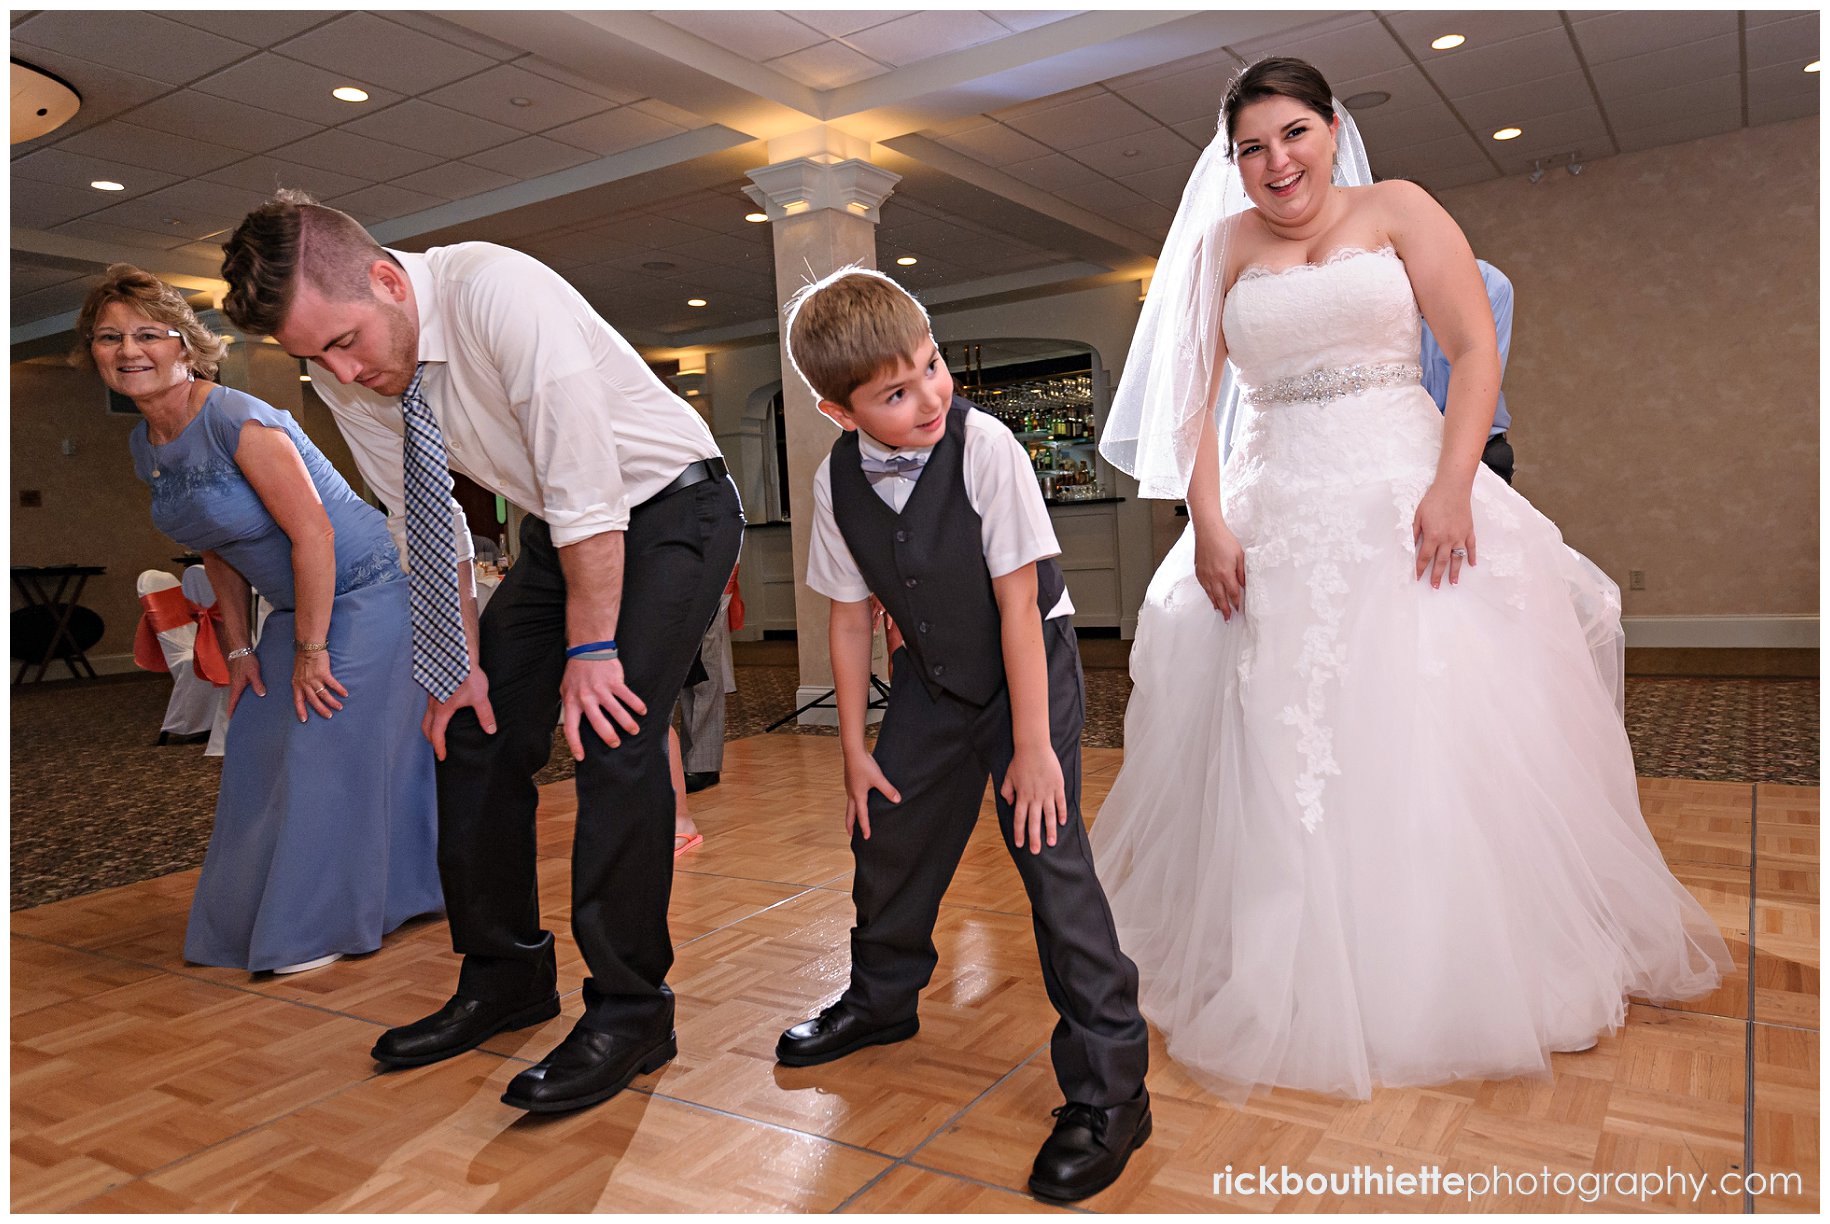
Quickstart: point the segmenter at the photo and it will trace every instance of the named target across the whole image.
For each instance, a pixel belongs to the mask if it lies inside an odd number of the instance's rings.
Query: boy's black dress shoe
[[[776,1056],[779,1063],[797,1067],[818,1065],[838,1059],[867,1046],[890,1044],[913,1037],[919,1029],[919,1018],[914,1016],[888,1025],[875,1025],[841,1002],[827,1007],[820,1014],[785,1031],[778,1042]]]
[[[419,1066],[432,1063],[475,1048],[495,1034],[543,1022],[559,1014],[560,1000],[555,992],[535,1001],[493,1002],[454,995],[438,1012],[410,1024],[385,1031],[370,1052],[375,1060],[391,1068]]]
[[[504,1103],[536,1113],[569,1111],[596,1104],[622,1091],[636,1076],[656,1071],[677,1055],[676,1034],[670,1030],[661,1038],[638,1039],[576,1027],[560,1045],[541,1062],[514,1077],[501,1099]]]
[[[1143,1089],[1130,1101],[1109,1108],[1071,1102],[1053,1111],[1057,1120],[1053,1133],[1039,1151],[1028,1183],[1030,1191],[1039,1197],[1060,1201],[1075,1201],[1091,1196],[1111,1184],[1121,1175],[1132,1152],[1143,1145],[1151,1134],[1152,1122],[1147,1091]]]
[[[685,790],[689,795],[719,784],[720,779],[720,771],[708,771],[706,772],[686,772],[683,776]]]

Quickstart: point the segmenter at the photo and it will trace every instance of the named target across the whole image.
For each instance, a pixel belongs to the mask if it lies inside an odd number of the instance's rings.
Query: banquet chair
[[[157,743],[164,745],[172,735],[193,736],[211,732],[223,691],[196,671],[197,615],[180,580],[161,570],[147,570],[138,577],[136,589],[144,611],[135,644],[135,661],[146,670],[170,672],[174,687],[165,712]]]
[[[188,602],[196,607],[208,609],[215,607],[216,597],[204,565],[190,565],[183,572],[181,585]],[[216,698],[208,742],[204,755],[209,758],[223,756],[229,719],[227,707],[228,689],[214,686]]]

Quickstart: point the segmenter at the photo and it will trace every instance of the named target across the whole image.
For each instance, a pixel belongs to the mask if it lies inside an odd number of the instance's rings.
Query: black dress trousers
[[[610,749],[584,721],[579,727],[586,755],[576,768],[578,807],[572,859],[572,927],[590,974],[584,985],[586,1027],[638,1038],[665,1031],[672,1025],[672,996],[663,983],[674,958],[666,919],[671,892],[674,801],[667,758],[667,719],[739,554],[744,518],[730,479],[718,477],[652,500],[634,509],[625,537],[625,568],[616,638],[626,681],[647,706],[638,731]],[[486,735],[471,710],[461,710],[448,727],[447,759],[438,766],[439,862],[454,948],[464,958],[459,991],[471,997],[503,1000],[536,997],[551,989],[556,970],[552,936],[541,928],[536,878],[534,775],[549,762],[567,641],[565,578],[546,523],[530,516],[521,529],[522,553],[491,599],[481,619],[481,657],[499,730]]]

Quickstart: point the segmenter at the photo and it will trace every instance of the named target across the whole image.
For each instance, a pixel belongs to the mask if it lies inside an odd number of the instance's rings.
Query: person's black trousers
[[[853,833],[855,925],[851,936],[852,974],[843,1000],[860,1013],[885,1025],[916,1015],[919,992],[928,984],[938,959],[932,936],[940,904],[976,823],[988,779],[1000,788],[1014,751],[1008,689],[982,707],[928,692],[905,649],[898,658],[874,759],[903,798],[895,805],[873,790],[869,802],[871,838]],[[1059,1016],[1050,1045],[1056,1076],[1068,1100],[1107,1107],[1132,1099],[1143,1084],[1148,1058],[1148,1033],[1137,1004],[1137,969],[1119,947],[1109,905],[1095,872],[1080,812],[1083,681],[1076,638],[1067,616],[1043,622],[1048,661],[1051,741],[1062,767],[1070,818],[1040,855],[1013,846],[1013,807],[997,798],[1000,827],[1028,894],[1046,991]]]
[[[1513,482],[1515,457],[1506,432],[1491,435],[1483,451],[1482,461],[1510,486]]]
[[[609,749],[584,720],[579,727],[586,754],[575,770],[578,807],[572,859],[572,926],[591,976],[584,983],[585,1027],[639,1038],[666,1031],[672,1024],[672,996],[663,983],[674,958],[666,919],[671,892],[674,801],[667,760],[668,716],[738,557],[744,521],[731,480],[717,477],[636,507],[625,535],[625,567],[616,637],[627,683],[648,707],[637,733]],[[446,760],[438,766],[439,863],[454,949],[464,957],[458,993],[489,1000],[535,999],[553,988],[555,956],[552,935],[541,928],[536,876],[534,774],[547,764],[552,749],[567,642],[565,578],[546,523],[530,516],[521,526],[521,554],[492,597],[481,619],[481,657],[499,730],[488,736],[468,708],[451,720]]]

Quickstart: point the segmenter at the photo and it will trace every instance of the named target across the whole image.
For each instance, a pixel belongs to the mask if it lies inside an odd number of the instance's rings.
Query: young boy
[[[1096,877],[1079,811],[1083,682],[1056,540],[1026,452],[1011,431],[954,393],[922,307],[885,275],[850,267],[800,292],[788,306],[789,350],[795,366],[844,433],[816,474],[808,585],[832,598],[829,633],[844,758],[847,826],[855,858],[851,980],[838,1002],[783,1034],[776,1055],[783,1064],[806,1067],[916,1034],[918,997],[938,962],[932,936],[939,906],[978,816],[988,775],[998,781],[998,818],[1029,896],[1047,993],[1060,1015],[1050,1048],[1067,1103],[1035,1162],[1029,1188],[1041,1197],[1076,1201],[1109,1186],[1150,1132],[1146,1027],[1137,1009],[1137,969],[1119,948],[1107,900]],[[863,740],[872,635],[871,595],[883,604],[905,638],[873,759]]]

